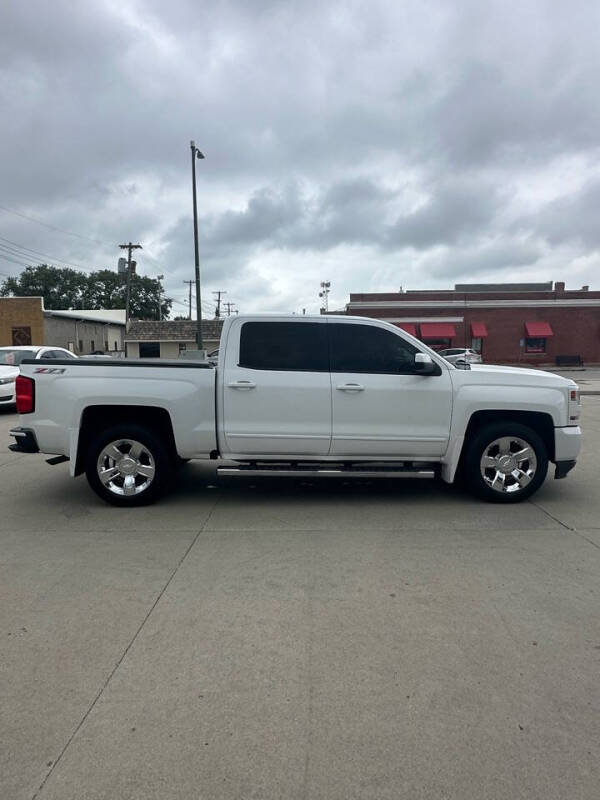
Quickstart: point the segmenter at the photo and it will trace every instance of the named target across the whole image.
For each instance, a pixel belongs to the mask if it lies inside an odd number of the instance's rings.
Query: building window
[[[179,352],[180,356],[183,352],[185,352],[187,348],[187,344],[184,342],[180,342],[179,345]]]
[[[525,339],[525,353],[546,353],[546,338],[538,337],[529,337]]]
[[[83,353],[83,340],[79,340],[78,343],[78,349],[80,354]]]
[[[140,358],[160,358],[160,342],[139,342],[139,354]]]
[[[20,326],[18,327],[12,327],[12,345],[17,346],[32,345],[31,328],[28,326]]]
[[[95,350],[95,340],[91,340],[90,345],[91,352],[94,352]]]
[[[482,353],[482,347],[483,339],[480,337],[473,337],[472,340],[471,345],[471,349],[480,354]]]

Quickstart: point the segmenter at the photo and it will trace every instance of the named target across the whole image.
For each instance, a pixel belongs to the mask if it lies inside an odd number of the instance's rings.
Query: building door
[[[447,448],[451,418],[452,387],[448,368],[439,367],[438,374],[423,375],[414,369],[414,355],[420,350],[399,333],[369,322],[338,323],[330,320],[327,325],[329,333],[333,410],[331,455],[347,456],[439,458]]]
[[[326,319],[316,321],[236,321],[229,330],[225,352],[221,424],[227,449],[230,454],[249,455],[319,456],[328,454],[331,438],[331,393],[326,334]]]
[[[31,327],[29,326],[12,327],[12,346],[26,346],[32,344],[31,331]]]

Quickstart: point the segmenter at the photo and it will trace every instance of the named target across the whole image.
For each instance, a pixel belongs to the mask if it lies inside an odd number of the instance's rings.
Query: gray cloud
[[[340,305],[350,289],[386,289],[414,279],[424,287],[481,274],[518,280],[526,264],[529,277],[546,279],[555,266],[551,250],[560,248],[565,280],[573,264],[586,260],[585,282],[594,283],[598,242],[592,211],[598,196],[597,137],[600,109],[596,99],[600,60],[596,39],[600,9],[582,0],[563,6],[546,0],[525,0],[514,15],[498,0],[489,3],[409,0],[400,4],[374,0],[367,11],[359,2],[307,3],[229,0],[219,4],[174,0],[166,5],[155,0],[91,0],[84,4],[36,1],[6,6],[0,41],[0,99],[3,109],[3,155],[0,170],[0,204],[101,241],[101,245],[53,232],[0,211],[0,235],[64,259],[93,266],[116,263],[118,242],[137,238],[145,244],[140,268],[166,274],[169,292],[185,294],[182,282],[193,268],[190,210],[189,139],[194,137],[208,156],[199,168],[201,248],[207,291],[227,285],[242,309],[298,302],[318,308],[318,279],[333,275]],[[1,261],[0,271],[17,272],[19,265]],[[431,264],[431,269],[412,270],[415,263]]]

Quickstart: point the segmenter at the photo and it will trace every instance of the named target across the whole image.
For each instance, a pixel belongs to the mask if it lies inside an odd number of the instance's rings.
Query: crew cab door
[[[235,321],[229,330],[226,346],[222,383],[222,402],[223,416],[221,426],[225,443],[224,455],[257,456],[265,455],[306,456],[328,455],[331,439],[331,393],[326,334],[326,320],[304,320],[296,321]]]
[[[370,321],[335,322],[328,320],[331,369],[333,422],[331,455],[350,456],[439,458],[445,452],[448,443],[452,408],[452,384],[447,368],[440,366],[435,375],[421,375],[414,369],[414,354],[420,350],[399,332]]]

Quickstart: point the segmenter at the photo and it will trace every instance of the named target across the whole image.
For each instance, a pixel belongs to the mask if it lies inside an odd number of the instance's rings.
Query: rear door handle
[[[365,387],[362,385],[355,383],[346,383],[348,384],[338,385],[336,388],[341,391],[354,392],[363,391]]]
[[[242,380],[238,380],[240,381],[235,381],[227,384],[229,388],[240,389],[244,390],[256,388],[256,384],[251,381]]]

